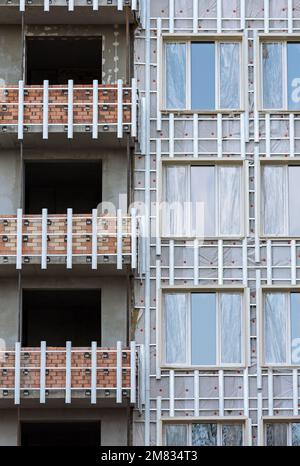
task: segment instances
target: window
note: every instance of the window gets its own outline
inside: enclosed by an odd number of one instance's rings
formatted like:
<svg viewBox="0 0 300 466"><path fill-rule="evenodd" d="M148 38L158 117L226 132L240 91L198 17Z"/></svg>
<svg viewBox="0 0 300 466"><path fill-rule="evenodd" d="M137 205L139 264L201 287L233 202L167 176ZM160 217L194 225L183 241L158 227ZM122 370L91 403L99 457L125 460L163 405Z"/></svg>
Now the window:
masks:
<svg viewBox="0 0 300 466"><path fill-rule="evenodd" d="M265 424L265 446L300 446L300 422L271 422Z"/></svg>
<svg viewBox="0 0 300 466"><path fill-rule="evenodd" d="M243 338L242 333L243 318L242 313L242 295L238 292L195 292L190 293L164 293L164 337L165 347L164 352L165 356L164 361L167 365L187 366L241 365L243 359L242 342Z"/></svg>
<svg viewBox="0 0 300 466"><path fill-rule="evenodd" d="M243 446L244 426L240 423L230 423L196 422L198 423L174 424L165 424L164 435L165 445L168 446Z"/></svg>
<svg viewBox="0 0 300 466"><path fill-rule="evenodd" d="M290 165L265 165L262 170L262 213L263 233L267 235L300 236L300 217L294 213L300 210L300 166Z"/></svg>
<svg viewBox="0 0 300 466"><path fill-rule="evenodd" d="M171 165L164 169L164 210L162 218L163 226L163 236L186 236L206 237L219 236L240 236L242 232L242 166L224 165L207 166Z"/></svg>
<svg viewBox="0 0 300 466"><path fill-rule="evenodd" d="M217 109L239 109L241 105L241 86L240 82L241 46L240 42L226 42L222 41L214 42L178 41L178 42L165 42L165 105L167 109L206 110L213 111Z"/></svg>
<svg viewBox="0 0 300 466"><path fill-rule="evenodd" d="M300 293L296 292L266 292L264 296L264 332L265 364L300 364Z"/></svg>
<svg viewBox="0 0 300 466"><path fill-rule="evenodd" d="M264 109L287 110L300 110L300 42L275 41L277 42L262 42L261 46L262 66L262 73L263 77L262 82L262 105Z"/></svg>

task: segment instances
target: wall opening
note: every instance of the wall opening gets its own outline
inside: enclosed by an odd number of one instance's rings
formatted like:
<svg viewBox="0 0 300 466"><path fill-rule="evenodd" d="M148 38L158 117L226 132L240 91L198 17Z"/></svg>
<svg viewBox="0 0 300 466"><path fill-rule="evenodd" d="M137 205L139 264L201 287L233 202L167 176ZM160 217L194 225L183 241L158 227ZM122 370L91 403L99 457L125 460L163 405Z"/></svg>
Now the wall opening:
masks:
<svg viewBox="0 0 300 466"><path fill-rule="evenodd" d="M97 447L101 445L101 425L99 421L95 422L21 422L21 446L80 446Z"/></svg>
<svg viewBox="0 0 300 466"><path fill-rule="evenodd" d="M49 37L27 37L26 46L26 80L29 85L38 85L43 84L43 80L49 80L49 84L66 84L70 78L77 84L91 84L93 79L97 79L101 84L102 74L102 41L101 37Z"/></svg>
<svg viewBox="0 0 300 466"><path fill-rule="evenodd" d="M25 164L25 212L28 214L41 214L42 208L47 208L49 214L65 214L68 207L72 208L74 213L80 214L92 212L102 200L102 169L101 162L29 162Z"/></svg>
<svg viewBox="0 0 300 466"><path fill-rule="evenodd" d="M98 345L101 345L101 290L62 290L52 289L50 290L23 290L22 321L22 345L32 347L40 346L40 341L46 341L47 346L65 346L66 341L72 341L72 346L81 347L90 346L92 341L97 341Z"/></svg>

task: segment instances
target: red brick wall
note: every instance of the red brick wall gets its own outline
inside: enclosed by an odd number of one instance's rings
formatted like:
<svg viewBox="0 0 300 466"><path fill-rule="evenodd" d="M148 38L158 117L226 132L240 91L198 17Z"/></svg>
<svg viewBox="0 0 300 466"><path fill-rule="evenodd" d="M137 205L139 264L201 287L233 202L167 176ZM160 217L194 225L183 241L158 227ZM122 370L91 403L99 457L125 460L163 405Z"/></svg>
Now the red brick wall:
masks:
<svg viewBox="0 0 300 466"><path fill-rule="evenodd" d="M93 97L91 86L87 85L74 85L73 112L73 124L92 125L92 117L93 113L92 109ZM42 125L43 119L43 86L38 86L26 86L24 98L24 125L35 124ZM49 109L48 118L49 124L57 125L58 124L67 125L68 113L67 107L68 103L68 98L66 86L49 86ZM103 86L99 86L98 99L99 104L98 119L98 123L109 124L117 123L117 90L115 85L107 85ZM18 124L18 87L7 90L7 95L5 95L5 88L0 88L0 125ZM123 90L123 123L128 125L131 121L131 94L130 90ZM11 88L16 86L8 85Z"/></svg>

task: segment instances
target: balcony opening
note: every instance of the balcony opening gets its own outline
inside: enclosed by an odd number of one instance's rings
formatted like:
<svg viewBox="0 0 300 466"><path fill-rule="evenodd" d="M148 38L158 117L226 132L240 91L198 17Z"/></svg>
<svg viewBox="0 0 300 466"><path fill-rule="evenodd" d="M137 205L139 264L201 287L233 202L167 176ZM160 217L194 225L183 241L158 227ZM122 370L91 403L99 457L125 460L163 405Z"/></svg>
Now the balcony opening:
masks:
<svg viewBox="0 0 300 466"><path fill-rule="evenodd" d="M47 208L49 214L66 214L67 208L72 208L75 214L91 213L102 200L102 171L101 162L40 162L30 162L25 164L25 212L28 214L41 214L42 208Z"/></svg>
<svg viewBox="0 0 300 466"><path fill-rule="evenodd" d="M102 74L102 42L101 37L51 37L27 37L26 46L26 82L30 85L39 85L43 84L43 80L49 80L49 85L66 84L70 78L77 84L91 84L93 79L97 79L101 84Z"/></svg>
<svg viewBox="0 0 300 466"><path fill-rule="evenodd" d="M51 446L65 446L70 447L74 446L99 447L101 444L101 426L100 422L21 422L21 446L40 446L44 447Z"/></svg>
<svg viewBox="0 0 300 466"><path fill-rule="evenodd" d="M40 341L46 341L47 346L53 346L64 347L67 341L71 341L73 347L85 347L90 346L92 341L97 341L98 345L101 345L101 290L62 290L52 289L50 290L23 290L22 335L22 345L25 347L35 347L40 346Z"/></svg>

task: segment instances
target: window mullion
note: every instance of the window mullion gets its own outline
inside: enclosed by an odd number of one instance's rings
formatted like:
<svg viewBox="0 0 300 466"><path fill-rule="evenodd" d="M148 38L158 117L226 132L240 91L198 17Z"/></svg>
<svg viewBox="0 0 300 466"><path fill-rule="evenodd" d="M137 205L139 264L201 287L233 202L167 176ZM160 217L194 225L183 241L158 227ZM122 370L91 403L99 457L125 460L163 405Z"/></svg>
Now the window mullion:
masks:
<svg viewBox="0 0 300 466"><path fill-rule="evenodd" d="M217 365L221 365L221 350L222 352L221 343L221 327L220 298L220 293L216 293L216 310L215 308L216 316L216 360L215 364Z"/></svg>
<svg viewBox="0 0 300 466"><path fill-rule="evenodd" d="M215 173L214 179L215 181L215 232L216 236L220 236L220 206L219 191L220 177L220 173L219 166L215 165L214 169Z"/></svg>
<svg viewBox="0 0 300 466"><path fill-rule="evenodd" d="M283 107L284 109L288 109L288 85L287 87L288 79L288 72L287 53L287 42L284 42L283 45L283 56L282 60L283 64L283 68L282 72L283 78Z"/></svg>
<svg viewBox="0 0 300 466"><path fill-rule="evenodd" d="M286 339L286 347L287 361L286 361L289 365L292 363L291 356L291 297L290 293L287 293L286 300L287 316L287 320Z"/></svg>
<svg viewBox="0 0 300 466"><path fill-rule="evenodd" d="M220 42L216 41L215 44L215 109L220 109Z"/></svg>
<svg viewBox="0 0 300 466"><path fill-rule="evenodd" d="M191 95L192 82L191 78L192 74L192 70L191 51L191 41L186 42L186 53L187 57L186 64L186 106L188 110L191 110L192 106L192 93Z"/></svg>
<svg viewBox="0 0 300 466"><path fill-rule="evenodd" d="M187 357L187 361L188 365L192 365L192 330L191 332L192 324L192 298L191 293L188 293L187 296L188 311L187 312L187 335L186 342L187 348L186 346Z"/></svg>
<svg viewBox="0 0 300 466"><path fill-rule="evenodd" d="M284 198L285 206L285 214L284 218L285 226L285 235L289 235L289 218L290 214L289 209L290 202L289 201L289 175L288 171L289 171L289 165L285 166L285 187L286 187L284 195L285 195L285 200Z"/></svg>

